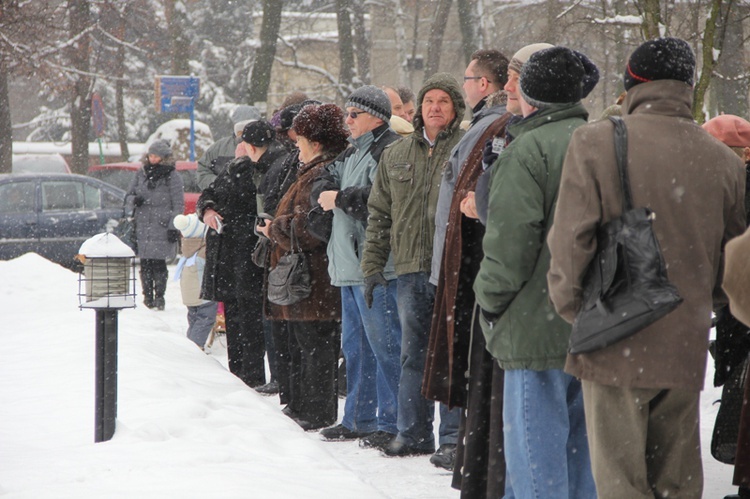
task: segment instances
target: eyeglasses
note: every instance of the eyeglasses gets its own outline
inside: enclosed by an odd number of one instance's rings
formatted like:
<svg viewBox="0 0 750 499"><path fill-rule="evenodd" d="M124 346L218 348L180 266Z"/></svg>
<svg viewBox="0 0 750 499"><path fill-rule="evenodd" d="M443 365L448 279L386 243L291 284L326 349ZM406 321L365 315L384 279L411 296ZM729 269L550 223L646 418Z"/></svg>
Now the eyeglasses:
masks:
<svg viewBox="0 0 750 499"><path fill-rule="evenodd" d="M352 119L357 119L360 114L370 114L364 111L351 111L349 112L348 113L348 117L350 117Z"/></svg>
<svg viewBox="0 0 750 499"><path fill-rule="evenodd" d="M489 83L493 83L491 81L484 76L465 76L463 77L464 81L475 80L481 79L483 78L487 79L488 84Z"/></svg>

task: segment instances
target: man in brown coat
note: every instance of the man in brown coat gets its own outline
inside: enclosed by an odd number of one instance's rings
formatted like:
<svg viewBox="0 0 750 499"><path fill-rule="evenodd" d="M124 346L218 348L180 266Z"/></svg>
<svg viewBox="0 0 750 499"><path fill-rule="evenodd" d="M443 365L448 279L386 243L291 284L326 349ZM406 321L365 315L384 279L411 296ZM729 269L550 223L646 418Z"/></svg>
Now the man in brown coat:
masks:
<svg viewBox="0 0 750 499"><path fill-rule="evenodd" d="M593 472L599 497L628 499L662 497L701 498L703 484L699 434L699 394L704 381L713 292L719 287L723 243L743 232L745 226L744 201L745 180L742 162L727 148L713 139L691 119L692 89L695 60L689 45L680 39L664 38L645 42L630 57L623 80L628 91L622 110L629 137L628 170L635 207L646 206L655 212L654 231L659 242L671 280L685 300L675 311L629 338L598 351L568 356L565 371L582 379L586 420ZM580 127L574 134L565 160L553 227L548 238L552 259L548 277L550 296L559 314L572 323L582 303L582 279L596 251L596 228L621 214L621 191L615 159L612 123L604 121Z"/></svg>

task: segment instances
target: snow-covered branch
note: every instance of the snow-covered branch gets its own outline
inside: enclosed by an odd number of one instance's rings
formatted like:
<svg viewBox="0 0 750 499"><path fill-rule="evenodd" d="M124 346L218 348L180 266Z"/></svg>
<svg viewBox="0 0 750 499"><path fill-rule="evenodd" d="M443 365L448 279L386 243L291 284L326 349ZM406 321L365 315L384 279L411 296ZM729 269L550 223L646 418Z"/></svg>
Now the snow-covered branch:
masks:
<svg viewBox="0 0 750 499"><path fill-rule="evenodd" d="M611 25L615 24L622 25L641 26L643 23L643 19L641 16L627 15L616 15L616 16L604 18L595 18L591 20L595 24L607 24Z"/></svg>
<svg viewBox="0 0 750 499"><path fill-rule="evenodd" d="M114 36L99 26L97 26L98 30L108 38L113 41L117 44L128 48L134 51L139 52L144 54L148 54L149 52L134 45L118 38Z"/></svg>

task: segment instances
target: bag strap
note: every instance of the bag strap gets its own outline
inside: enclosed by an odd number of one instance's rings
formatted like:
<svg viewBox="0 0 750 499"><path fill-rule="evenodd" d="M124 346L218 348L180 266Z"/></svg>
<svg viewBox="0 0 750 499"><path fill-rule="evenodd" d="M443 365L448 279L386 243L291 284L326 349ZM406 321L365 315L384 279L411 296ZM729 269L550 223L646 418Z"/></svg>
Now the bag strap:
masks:
<svg viewBox="0 0 750 499"><path fill-rule="evenodd" d="M295 235L294 230L295 222L294 224L295 219L293 216L290 222L290 253L295 253L295 240L297 245L297 253L302 253L302 249L300 245L298 240L296 242Z"/></svg>
<svg viewBox="0 0 750 499"><path fill-rule="evenodd" d="M633 203L630 183L627 171L627 161L628 135L626 126L621 117L615 116L610 116L609 119L614 125L614 137L616 158L621 186L623 193L623 213L633 209Z"/></svg>

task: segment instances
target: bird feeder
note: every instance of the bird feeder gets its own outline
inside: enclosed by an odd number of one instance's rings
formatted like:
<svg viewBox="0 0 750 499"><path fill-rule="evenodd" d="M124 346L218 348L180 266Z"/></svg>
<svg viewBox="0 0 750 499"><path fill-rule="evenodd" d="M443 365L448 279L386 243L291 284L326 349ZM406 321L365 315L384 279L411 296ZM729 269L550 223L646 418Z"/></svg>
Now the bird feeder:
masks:
<svg viewBox="0 0 750 499"><path fill-rule="evenodd" d="M110 440L114 434L117 409L117 316L119 309L135 307L135 255L132 249L111 233L102 233L89 239L83 243L76 258L83 264L83 270L79 275L79 309L91 308L96 310L96 325L95 416L95 443Z"/></svg>

